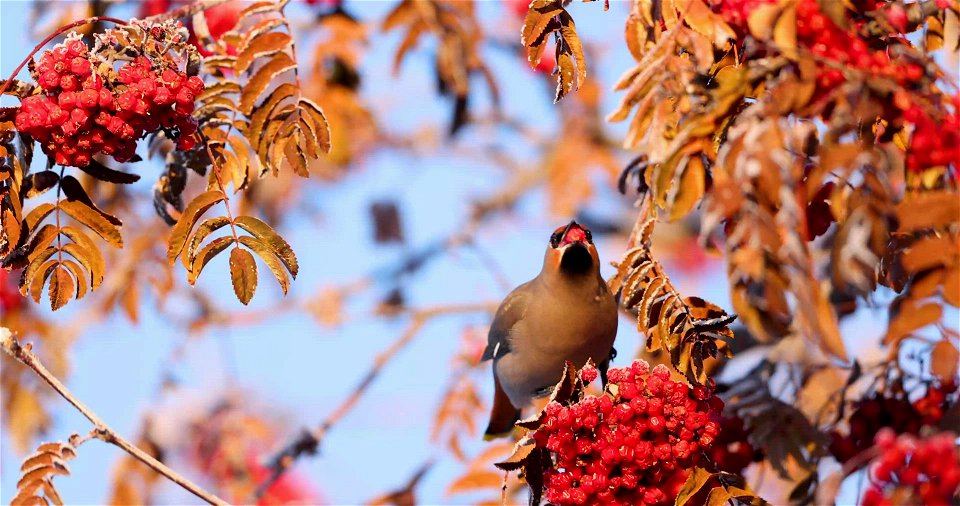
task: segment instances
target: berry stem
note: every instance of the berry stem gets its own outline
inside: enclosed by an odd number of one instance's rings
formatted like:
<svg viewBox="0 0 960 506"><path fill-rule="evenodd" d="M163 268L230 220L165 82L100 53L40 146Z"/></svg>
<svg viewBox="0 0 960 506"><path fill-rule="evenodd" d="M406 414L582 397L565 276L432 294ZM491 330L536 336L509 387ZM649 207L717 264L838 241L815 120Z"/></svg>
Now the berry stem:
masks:
<svg viewBox="0 0 960 506"><path fill-rule="evenodd" d="M34 48L12 73L0 89L0 97L8 91L10 84L24 67L33 57L38 52L49 42L58 36L78 26L105 21L114 23L123 26L129 25L128 22L117 18L104 16L96 16L82 19L63 26L55 31L34 47Z"/></svg>

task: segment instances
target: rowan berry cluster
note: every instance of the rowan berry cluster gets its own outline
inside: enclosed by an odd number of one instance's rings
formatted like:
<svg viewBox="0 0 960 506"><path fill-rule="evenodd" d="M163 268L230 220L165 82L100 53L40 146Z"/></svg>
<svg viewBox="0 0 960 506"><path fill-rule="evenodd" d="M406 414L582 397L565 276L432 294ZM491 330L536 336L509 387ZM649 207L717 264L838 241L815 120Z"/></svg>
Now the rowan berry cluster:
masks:
<svg viewBox="0 0 960 506"><path fill-rule="evenodd" d="M552 402L545 407L545 417L533 436L538 447L547 448L553 455L555 465L544 472L545 498L551 503L560 505L579 504L601 504L658 505L671 504L693 468L702 461L704 452L710 451L720 432L719 414L724 404L713 393L712 385L691 387L683 382L671 380L668 369L660 364L651 371L647 362L636 360L630 367L609 370L608 392L600 397L589 395L569 405ZM580 373L585 383L597 377L596 368L586 367Z"/></svg>
<svg viewBox="0 0 960 506"><path fill-rule="evenodd" d="M14 274L6 270L0 269L0 314L17 309L23 302L23 298L17 288L17 280Z"/></svg>
<svg viewBox="0 0 960 506"><path fill-rule="evenodd" d="M913 172L919 172L927 168L946 165L951 163L956 167L960 168L960 105L960 95L955 95L953 99L954 112L945 112L942 117L935 120L920 106L913 104L909 105L903 112L903 119L913 125L913 130L906 163L907 169Z"/></svg>
<svg viewBox="0 0 960 506"><path fill-rule="evenodd" d="M960 485L960 454L956 445L957 434L945 432L921 440L909 435L896 436L892 429L884 429L876 435L875 445L881 453L870 465L870 485L865 491L861 500L862 506L892 506L896 504L918 504L937 505L956 504Z"/></svg>
<svg viewBox="0 0 960 506"><path fill-rule="evenodd" d="M850 77L849 72L860 73L869 78L882 78L895 83L903 90L915 90L928 72L919 63L906 58L891 58L889 46L899 39L882 39L861 34L868 18L849 19L849 28L840 27L822 11L818 0L800 0L796 5L796 38L798 46L815 58L818 68L816 97L823 97ZM931 116L931 106L920 107L909 98L910 92L900 93L903 98L893 101L898 107L887 111L886 118L891 125L910 125L912 131L906 169L916 173L928 168L951 164L960 165L960 119L956 111ZM748 33L748 18L760 7L776 3L776 0L711 0L712 9L724 17L741 39ZM861 13L873 13L875 17L882 19L898 34L909 32L908 17L902 5L871 0L858 0L851 5ZM951 3L947 0L937 0L938 8L945 9ZM954 109L960 108L960 98L955 98Z"/></svg>
<svg viewBox="0 0 960 506"><path fill-rule="evenodd" d="M154 60L141 55L114 70L109 64L103 64L80 38L72 38L42 54L31 70L42 92L25 98L14 122L18 130L30 134L58 164L81 167L88 166L93 156L103 153L123 163L134 158L137 141L147 134L163 130L176 141L179 149L190 150L196 143L197 122L192 116L197 95L204 90L203 80L196 76L188 77L186 73L178 69L176 62L158 58Z"/></svg>
<svg viewBox="0 0 960 506"><path fill-rule="evenodd" d="M848 419L849 433L845 436L836 431L831 433L832 441L829 448L838 461L845 462L872 446L875 437L883 428L888 428L897 434L905 433L917 434L924 425L933 426L940 423L945 409L951 401L952 394L958 389L955 384L947 385L931 385L923 397L912 403L908 399L900 397L884 397L879 393L855 403L855 409Z"/></svg>

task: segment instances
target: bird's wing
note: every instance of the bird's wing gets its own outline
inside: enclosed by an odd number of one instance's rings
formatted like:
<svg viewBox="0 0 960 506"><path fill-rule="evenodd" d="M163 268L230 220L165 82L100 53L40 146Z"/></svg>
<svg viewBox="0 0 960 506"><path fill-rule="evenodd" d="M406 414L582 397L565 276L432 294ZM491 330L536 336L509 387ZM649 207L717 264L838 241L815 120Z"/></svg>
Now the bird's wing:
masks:
<svg viewBox="0 0 960 506"><path fill-rule="evenodd" d="M499 307L490 328L488 335L488 343L481 360L487 360L501 357L510 351L509 336L513 327L523 316L526 306L525 289L529 283L525 283L514 290L506 297Z"/></svg>

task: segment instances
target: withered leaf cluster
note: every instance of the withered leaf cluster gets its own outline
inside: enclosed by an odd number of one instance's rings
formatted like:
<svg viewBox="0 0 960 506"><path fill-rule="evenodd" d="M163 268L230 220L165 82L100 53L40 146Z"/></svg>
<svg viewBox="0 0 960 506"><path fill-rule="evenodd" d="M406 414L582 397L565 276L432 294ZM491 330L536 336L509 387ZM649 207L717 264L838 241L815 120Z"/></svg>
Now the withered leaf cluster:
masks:
<svg viewBox="0 0 960 506"><path fill-rule="evenodd" d="M707 358L717 358L721 353L731 357L726 341L733 338L733 333L729 326L737 317L729 315L719 307L698 297L681 297L660 264L651 256L650 245L656 219L651 219L643 224L637 246L626 252L618 267L617 274L610 280L609 285L612 292L619 295L621 306L637 313L637 330L647 336L647 352L666 351L677 370L693 382L702 384L707 381L707 372L703 365Z"/></svg>
<svg viewBox="0 0 960 506"><path fill-rule="evenodd" d="M72 443L56 442L40 444L32 455L25 459L20 468L21 476L17 483L17 493L11 501L13 505L30 504L47 505L51 504L58 505L64 504L52 481L58 475L70 475L67 461L76 457L76 449Z"/></svg>

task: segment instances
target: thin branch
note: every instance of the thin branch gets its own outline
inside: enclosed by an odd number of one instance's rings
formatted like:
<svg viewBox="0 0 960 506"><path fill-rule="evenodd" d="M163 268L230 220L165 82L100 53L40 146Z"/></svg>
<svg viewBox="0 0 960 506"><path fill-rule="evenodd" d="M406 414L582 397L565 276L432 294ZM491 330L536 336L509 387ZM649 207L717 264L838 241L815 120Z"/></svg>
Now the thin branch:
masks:
<svg viewBox="0 0 960 506"><path fill-rule="evenodd" d="M492 303L471 304L440 306L416 310L411 313L411 321L401 335L389 346L375 357L373 365L344 399L315 429L302 431L299 436L278 452L270 461L268 465L272 474L258 486L254 494L254 500L259 500L270 486L302 455L314 455L318 451L320 443L330 430L348 414L358 403L389 362L413 340L427 322L436 317L443 315L482 312L491 312L496 309L496 305Z"/></svg>
<svg viewBox="0 0 960 506"><path fill-rule="evenodd" d="M209 504L220 505L226 505L229 503L206 491L183 476L168 467L115 432L91 410L73 395L62 382L46 369L38 358L32 351L31 345L22 346L7 328L0 326L0 345L6 353L31 369L52 387L59 394L72 405L94 425L93 433L96 438L119 447L133 457Z"/></svg>

